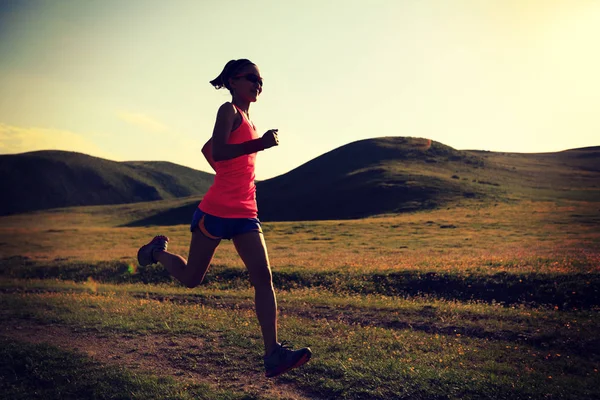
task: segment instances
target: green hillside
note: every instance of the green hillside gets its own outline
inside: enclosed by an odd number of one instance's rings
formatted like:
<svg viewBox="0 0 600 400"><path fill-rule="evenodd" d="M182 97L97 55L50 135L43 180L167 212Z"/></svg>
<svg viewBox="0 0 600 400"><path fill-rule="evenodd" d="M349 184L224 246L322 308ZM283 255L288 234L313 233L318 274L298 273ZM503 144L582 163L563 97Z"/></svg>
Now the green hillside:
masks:
<svg viewBox="0 0 600 400"><path fill-rule="evenodd" d="M167 162L115 162L74 152L54 151L39 151L28 153L0 156L0 192L4 195L0 196L0 215L4 215L51 208L85 205L118 204L178 198L193 195L203 195L213 181L213 175Z"/></svg>
<svg viewBox="0 0 600 400"><path fill-rule="evenodd" d="M386 137L354 142L324 154L285 174L256 184L260 219L265 221L345 219L444 207L467 201L498 202L522 199L547 200L565 199L591 201L600 201L600 147L590 147L559 152L534 154L479 151L460 151L439 143L416 138ZM79 208L82 215L107 214L107 218L126 226L169 225L189 223L191 213L212 181L212 175L169 163L155 162L132 162L118 163L75 153L55 152L39 152L12 156L0 156L1 190L6 194L2 199L2 214L45 208L100 204L139 203L115 207ZM145 202L160 199L151 206Z"/></svg>
<svg viewBox="0 0 600 400"><path fill-rule="evenodd" d="M488 171L480 170L476 175L491 179L502 187L506 193L516 196L535 199L569 199L587 201L600 201L600 146L596 146L551 153L513 153L470 151L468 153L476 155L484 159L487 165L493 168Z"/></svg>
<svg viewBox="0 0 600 400"><path fill-rule="evenodd" d="M377 214L402 212L435 208L463 198L481 198L499 195L499 190L458 178L455 174L467 172L471 175L486 167L485 159L477 155L456 150L437 142L428 143L425 139L398 137L388 137L357 141L331 151L285 174L258 184L258 196L261 218L268 220L343 219L364 217Z"/></svg>
<svg viewBox="0 0 600 400"><path fill-rule="evenodd" d="M258 184L258 196L260 215L262 220L307 220L359 218L378 214L403 212L440 207L469 198L475 198L484 201L502 201L521 198L540 199L566 199L600 201L600 147L592 147L553 153L528 154L475 151L459 151L435 141L428 147L425 139L398 137L385 137L354 142L331 151L285 174Z"/></svg>

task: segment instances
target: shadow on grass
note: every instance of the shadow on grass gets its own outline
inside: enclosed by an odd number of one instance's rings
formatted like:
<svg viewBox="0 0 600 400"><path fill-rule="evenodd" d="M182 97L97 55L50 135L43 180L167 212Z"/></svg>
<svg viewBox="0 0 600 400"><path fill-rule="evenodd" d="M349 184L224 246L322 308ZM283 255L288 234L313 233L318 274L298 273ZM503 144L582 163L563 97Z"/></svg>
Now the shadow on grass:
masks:
<svg viewBox="0 0 600 400"><path fill-rule="evenodd" d="M32 398L55 399L171 399L187 400L196 399L248 399L244 396L227 393L217 393L206 385L199 384L188 386L176 383L172 378L157 377L137 372L131 372L121 367L104 365L81 354L73 352L67 352L46 344L29 344L0 338L0 389L6 399L28 399Z"/></svg>
<svg viewBox="0 0 600 400"><path fill-rule="evenodd" d="M505 305L548 306L558 309L593 309L600 306L600 274L516 274L500 273L493 275L474 275L422 273L413 271L367 274L350 274L339 272L273 271L274 287L284 290L302 288L321 288L335 293L378 294L390 296L429 296L442 299L464 301L478 301ZM142 268L120 261L100 262L95 264L79 262L55 261L46 263L19 257L0 260L0 276L25 279L56 279L82 282L91 279L107 283L175 283L164 268L158 264ZM248 288L249 284L247 270L217 265L212 265L203 285L220 289Z"/></svg>

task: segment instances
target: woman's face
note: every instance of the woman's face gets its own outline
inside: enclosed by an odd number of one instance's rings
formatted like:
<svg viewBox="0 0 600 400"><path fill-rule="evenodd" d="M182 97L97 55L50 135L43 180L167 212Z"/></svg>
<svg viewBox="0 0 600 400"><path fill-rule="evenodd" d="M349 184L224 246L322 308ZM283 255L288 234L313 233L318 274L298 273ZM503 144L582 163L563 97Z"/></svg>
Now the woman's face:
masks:
<svg viewBox="0 0 600 400"><path fill-rule="evenodd" d="M263 83L258 66L251 64L242 69L240 72L230 79L230 85L235 96L236 96L249 102L256 102L258 97L262 91L262 85Z"/></svg>

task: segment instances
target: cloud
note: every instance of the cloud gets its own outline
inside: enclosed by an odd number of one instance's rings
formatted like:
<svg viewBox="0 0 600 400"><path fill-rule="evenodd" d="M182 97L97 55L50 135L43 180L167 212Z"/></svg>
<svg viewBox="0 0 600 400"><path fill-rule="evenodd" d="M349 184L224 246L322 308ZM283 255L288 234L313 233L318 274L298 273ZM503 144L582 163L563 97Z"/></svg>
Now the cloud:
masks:
<svg viewBox="0 0 600 400"><path fill-rule="evenodd" d="M163 133L171 130L170 128L164 124L151 117L141 113L136 113L122 112L118 114L118 118L130 124L143 129L150 132L155 133Z"/></svg>
<svg viewBox="0 0 600 400"><path fill-rule="evenodd" d="M11 154L42 150L57 150L74 151L101 157L107 157L104 153L96 144L89 140L82 134L61 130L32 127L18 127L0 123L0 154Z"/></svg>

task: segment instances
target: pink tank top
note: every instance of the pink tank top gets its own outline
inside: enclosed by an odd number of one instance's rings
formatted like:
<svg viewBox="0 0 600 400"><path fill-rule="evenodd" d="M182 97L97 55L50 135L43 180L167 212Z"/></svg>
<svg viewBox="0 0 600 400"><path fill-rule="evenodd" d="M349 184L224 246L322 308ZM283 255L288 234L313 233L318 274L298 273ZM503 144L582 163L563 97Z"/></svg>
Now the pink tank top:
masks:
<svg viewBox="0 0 600 400"><path fill-rule="evenodd" d="M255 177L255 167L256 153L255 153L228 160L214 162L216 173L213 183L198 206L203 212L223 218L257 218L257 211ZM254 126L240 109L234 105L243 118L240 126L230 133L227 144L239 144L259 137Z"/></svg>

